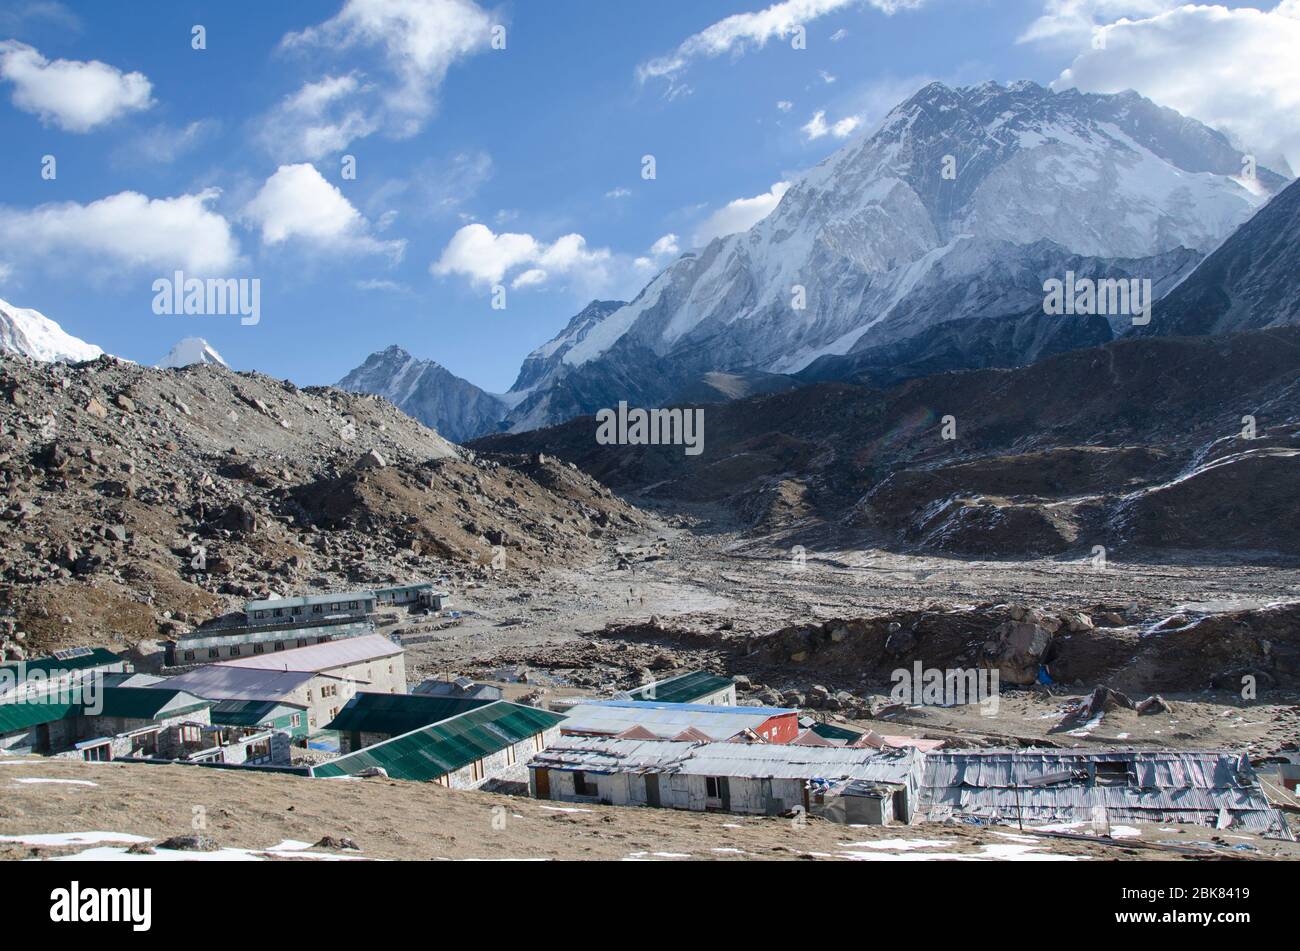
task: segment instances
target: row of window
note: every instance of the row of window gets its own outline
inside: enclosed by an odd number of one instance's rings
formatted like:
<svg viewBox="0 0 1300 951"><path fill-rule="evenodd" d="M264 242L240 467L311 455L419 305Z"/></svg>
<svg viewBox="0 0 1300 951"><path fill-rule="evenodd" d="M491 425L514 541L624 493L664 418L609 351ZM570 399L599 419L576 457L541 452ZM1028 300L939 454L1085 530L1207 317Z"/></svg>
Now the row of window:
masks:
<svg viewBox="0 0 1300 951"><path fill-rule="evenodd" d="M270 610L269 614L273 617L280 618L287 616L301 616L303 612L303 606L296 606L289 609L279 608ZM332 603L328 605L330 612L335 612L343 610L343 603L347 604L347 610L352 611L358 610L361 602L354 601ZM311 607L311 614L323 614L325 605L314 603ZM269 615L267 610L263 609L254 611L254 619L264 619Z"/></svg>
<svg viewBox="0 0 1300 951"><path fill-rule="evenodd" d="M242 645L233 644L228 647L228 656L233 657L242 656ZM208 659L220 659L220 648L212 647L207 649ZM252 644L253 654L263 654L265 650L265 643L257 642ZM307 638L297 638L294 646L299 648L308 646L313 642ZM286 650L286 643L282 641L275 641L272 649L276 652ZM193 650L186 650L183 655L186 661L194 661L197 653ZM313 643L325 643L332 639L328 636L323 636L316 639Z"/></svg>

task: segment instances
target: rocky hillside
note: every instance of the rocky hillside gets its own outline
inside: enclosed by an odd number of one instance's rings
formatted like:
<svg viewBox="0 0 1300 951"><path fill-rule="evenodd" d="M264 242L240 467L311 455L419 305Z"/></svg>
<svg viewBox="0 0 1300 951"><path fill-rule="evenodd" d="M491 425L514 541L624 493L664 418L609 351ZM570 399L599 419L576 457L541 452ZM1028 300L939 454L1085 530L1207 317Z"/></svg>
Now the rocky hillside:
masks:
<svg viewBox="0 0 1300 951"><path fill-rule="evenodd" d="M1203 334L1300 323L1300 296L1296 294L1297 277L1300 273L1300 181L1288 186L1199 265L1180 285L1156 304L1151 323L1136 332L1147 334Z"/></svg>
<svg viewBox="0 0 1300 951"><path fill-rule="evenodd" d="M704 453L688 457L680 446L605 446L596 444L592 417L532 433L493 436L475 444L487 449L556 453L615 488L678 504L720 504L747 522L755 533L836 532L842 542L980 556L1087 554L1096 546L1300 555L1296 492L1300 443L1300 328L1281 328L1213 337L1130 339L1056 355L1022 368L940 373L881 389L831 382L705 408Z"/></svg>
<svg viewBox="0 0 1300 951"><path fill-rule="evenodd" d="M324 388L301 389L289 383L208 364L160 371L105 357L73 366L6 357L0 369L0 493L5 498L0 537L0 606L14 653L93 643L126 644L176 630L256 595L483 573L495 555L508 571L594 553L603 534L643 518L604 488L566 464L526 457L491 459L460 449L381 399Z"/></svg>

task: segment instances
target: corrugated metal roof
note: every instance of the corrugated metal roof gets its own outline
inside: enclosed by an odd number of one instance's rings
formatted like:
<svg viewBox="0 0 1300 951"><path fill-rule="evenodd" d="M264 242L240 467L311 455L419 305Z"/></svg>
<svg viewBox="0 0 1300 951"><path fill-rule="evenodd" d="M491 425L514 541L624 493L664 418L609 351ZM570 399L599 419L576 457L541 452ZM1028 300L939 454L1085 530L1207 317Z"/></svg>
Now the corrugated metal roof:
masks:
<svg viewBox="0 0 1300 951"><path fill-rule="evenodd" d="M852 743L863 736L863 731L853 730L822 722L817 722L810 728L813 733L825 739L842 741L846 743Z"/></svg>
<svg viewBox="0 0 1300 951"><path fill-rule="evenodd" d="M0 734L15 732L45 723L54 722L79 711L81 704L52 702L9 702L0 704Z"/></svg>
<svg viewBox="0 0 1300 951"><path fill-rule="evenodd" d="M182 690L150 687L105 687L96 698L97 713L90 713L88 708L82 711L88 715L152 720L159 716L174 717L206 708L211 705L209 701Z"/></svg>
<svg viewBox="0 0 1300 951"><path fill-rule="evenodd" d="M657 701L602 701L575 705L569 710L561 727L565 732L616 735L636 726L644 727L656 735L667 738L693 727L712 739L719 740L730 739L743 731L756 729L773 716L791 714L796 711L779 708L715 706L691 704L669 704Z"/></svg>
<svg viewBox="0 0 1300 951"><path fill-rule="evenodd" d="M927 754L922 798L925 814L934 821L958 815L991 821L1091 821L1095 809L1103 809L1109 821L1166 822L1216 825L1223 810L1230 816L1231 826L1290 838L1282 816L1270 807L1245 754L1220 751L1090 751L1032 750L978 752L938 751ZM1098 764L1109 768L1108 775L1097 781Z"/></svg>
<svg viewBox="0 0 1300 951"><path fill-rule="evenodd" d="M221 665L210 665L167 679L168 686L187 691L205 699L220 700L264 700L279 701L291 698L294 692L312 681L318 675L312 672L259 670Z"/></svg>
<svg viewBox="0 0 1300 951"><path fill-rule="evenodd" d="M403 653L403 648L382 635L368 635L332 641L273 653L223 661L213 666L282 671L322 671L384 658Z"/></svg>
<svg viewBox="0 0 1300 951"><path fill-rule="evenodd" d="M31 660L0 663L0 668L15 673L22 670L28 673L38 670L48 675L51 671L74 671L121 663L122 657L104 648L87 649L85 653L75 652L63 657L50 656L37 658Z"/></svg>
<svg viewBox="0 0 1300 951"><path fill-rule="evenodd" d="M393 735L399 735L488 704L494 700L459 697L440 697L419 695L366 693L355 694L325 729L337 731L355 731Z"/></svg>
<svg viewBox="0 0 1300 951"><path fill-rule="evenodd" d="M227 629L206 629L178 638L175 645L178 651L202 649L217 646L252 644L278 641L291 642L297 638L324 637L335 639L363 636L373 633L375 628L373 622L368 619L353 618L330 621L321 619L303 623L291 623L254 627L238 627Z"/></svg>
<svg viewBox="0 0 1300 951"><path fill-rule="evenodd" d="M924 756L914 749L885 751L836 747L813 747L773 744L695 743L574 736L562 736L530 761L529 766L599 773L634 772L760 778L847 780L854 779L914 786L919 784Z"/></svg>
<svg viewBox="0 0 1300 951"><path fill-rule="evenodd" d="M694 671L660 681L653 681L627 693L634 701L656 701L674 703L690 703L730 687L734 682L732 678L712 674L705 671Z"/></svg>
<svg viewBox="0 0 1300 951"><path fill-rule="evenodd" d="M265 721L305 710L305 706L274 701L248 700L222 700L211 706L210 717L212 723L233 726L257 726Z"/></svg>
<svg viewBox="0 0 1300 951"><path fill-rule="evenodd" d="M179 716L211 706L208 701L180 690L131 687L105 687L92 696L95 703L73 702L61 702L56 697L51 701L17 702L0 704L0 733L12 732L74 716L118 717L128 719L152 720L162 716Z"/></svg>
<svg viewBox="0 0 1300 951"><path fill-rule="evenodd" d="M446 720L391 739L313 768L313 776L325 777L354 775L374 767L383 768L390 778L423 781L433 780L557 725L563 717L548 711L502 701L497 701Z"/></svg>

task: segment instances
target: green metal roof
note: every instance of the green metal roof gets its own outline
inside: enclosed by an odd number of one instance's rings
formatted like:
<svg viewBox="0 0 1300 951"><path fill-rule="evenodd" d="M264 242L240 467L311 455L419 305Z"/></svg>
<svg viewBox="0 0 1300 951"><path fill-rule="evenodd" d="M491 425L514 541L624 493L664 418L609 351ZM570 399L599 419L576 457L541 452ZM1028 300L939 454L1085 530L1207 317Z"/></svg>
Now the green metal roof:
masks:
<svg viewBox="0 0 1300 951"><path fill-rule="evenodd" d="M93 648L69 652L65 657L49 656L20 662L14 661L0 664L0 668L13 671L24 670L28 673L38 670L47 674L55 670L65 670L69 671L87 669L119 663L123 660L116 654L104 648Z"/></svg>
<svg viewBox="0 0 1300 951"><path fill-rule="evenodd" d="M81 705L72 703L22 702L7 702L0 705L0 734L15 732L46 723L54 722L79 711Z"/></svg>
<svg viewBox="0 0 1300 951"><path fill-rule="evenodd" d="M826 739L841 740L851 743L863 736L863 732L833 725L828 723L818 722L810 728L813 733Z"/></svg>
<svg viewBox="0 0 1300 951"><path fill-rule="evenodd" d="M122 687L104 687L95 698L94 713L89 712L86 703L33 701L27 702L9 702L0 704L0 733L11 732L77 715L114 717L129 719L152 720L160 716L173 717L201 710L210 706L210 701L202 700L182 691L154 688ZM190 702L170 707L179 698L189 698Z"/></svg>
<svg viewBox="0 0 1300 951"><path fill-rule="evenodd" d="M258 700L223 700L214 704L210 711L211 723L232 726L255 726L277 716L276 711L283 709L287 713L300 712L306 708L279 702Z"/></svg>
<svg viewBox="0 0 1300 951"><path fill-rule="evenodd" d="M397 736L489 704L492 700L479 698L447 697L419 695L367 693L363 692L355 695L324 729L346 732L359 731Z"/></svg>
<svg viewBox="0 0 1300 951"><path fill-rule="evenodd" d="M654 683L646 685L629 692L631 699L639 701L652 701L666 703L691 703L732 685L732 678L716 675L703 671L694 671Z"/></svg>
<svg viewBox="0 0 1300 951"><path fill-rule="evenodd" d="M107 687L101 690L97 699L101 708L98 713L90 715L150 720L157 718L160 714L169 718L209 707L212 701L202 700L183 691L159 688ZM169 704L175 703L179 699L189 698L193 701L169 708Z"/></svg>
<svg viewBox="0 0 1300 951"><path fill-rule="evenodd" d="M421 781L433 780L558 725L565 717L548 711L503 701L494 702L443 721L391 739L313 768L313 776L326 777L354 775L373 767L382 767L390 778Z"/></svg>

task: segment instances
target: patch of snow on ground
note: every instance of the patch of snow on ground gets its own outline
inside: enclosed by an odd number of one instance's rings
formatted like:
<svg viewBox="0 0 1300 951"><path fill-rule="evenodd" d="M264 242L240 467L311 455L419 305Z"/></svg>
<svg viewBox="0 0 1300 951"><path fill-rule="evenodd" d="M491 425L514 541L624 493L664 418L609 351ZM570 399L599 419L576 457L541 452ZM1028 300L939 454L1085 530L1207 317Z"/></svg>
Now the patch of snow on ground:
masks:
<svg viewBox="0 0 1300 951"><path fill-rule="evenodd" d="M15 777L14 782L22 784L56 784L77 785L93 787L98 787L97 783L85 780L50 778L27 777Z"/></svg>

